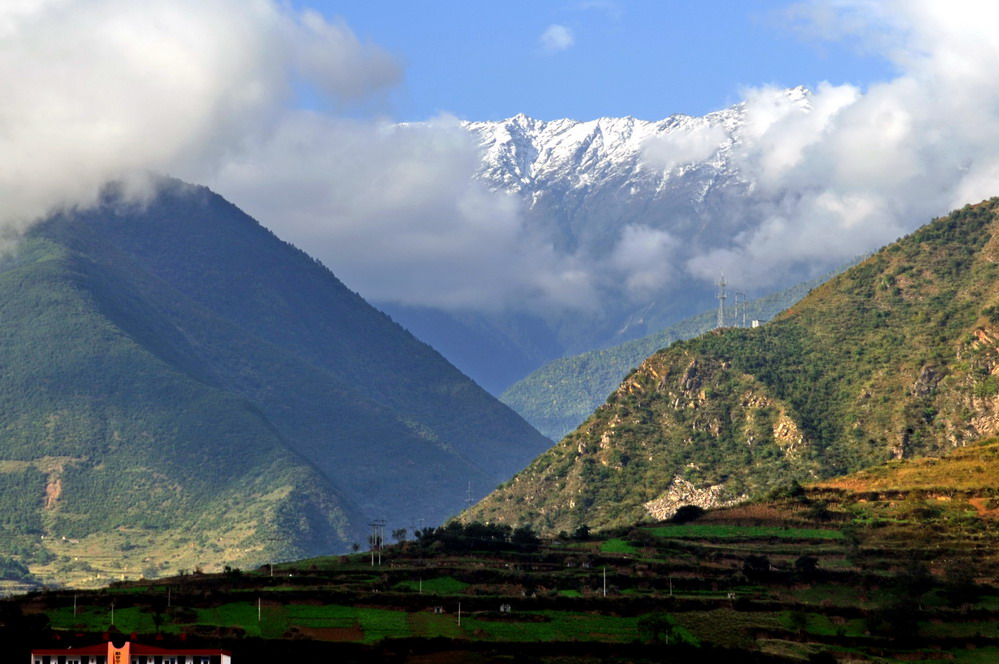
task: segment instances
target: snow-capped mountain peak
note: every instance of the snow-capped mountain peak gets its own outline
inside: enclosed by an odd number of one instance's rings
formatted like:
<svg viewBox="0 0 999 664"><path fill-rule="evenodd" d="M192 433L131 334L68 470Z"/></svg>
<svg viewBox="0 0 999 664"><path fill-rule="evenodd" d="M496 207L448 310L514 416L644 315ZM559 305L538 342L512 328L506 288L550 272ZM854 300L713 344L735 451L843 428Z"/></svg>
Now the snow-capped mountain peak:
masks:
<svg viewBox="0 0 999 664"><path fill-rule="evenodd" d="M677 114L658 121L639 120L633 117L603 118L587 121L564 119L544 121L520 114L499 122L465 122L462 126L476 137L484 153L479 177L493 188L526 194L537 191L568 189L639 177L655 190L663 189L664 182L703 164L721 173L726 171L728 151L738 139L745 115L744 103L700 117ZM799 87L776 92L776 102L791 102L806 112L810 109L808 88ZM654 183L646 176L658 168L658 178Z"/></svg>

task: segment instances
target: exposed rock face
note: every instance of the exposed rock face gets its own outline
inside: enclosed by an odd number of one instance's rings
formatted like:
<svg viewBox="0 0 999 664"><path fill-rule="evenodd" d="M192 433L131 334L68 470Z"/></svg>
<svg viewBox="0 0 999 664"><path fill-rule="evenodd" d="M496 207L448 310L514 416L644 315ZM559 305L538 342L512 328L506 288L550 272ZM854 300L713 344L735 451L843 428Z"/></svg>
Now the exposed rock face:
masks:
<svg viewBox="0 0 999 664"><path fill-rule="evenodd" d="M646 502L644 506L649 516L657 520L666 520L673 516L680 507L687 505L692 505L706 509L731 505L747 499L745 495L734 498L725 498L725 484L719 484L700 489L680 476L676 476L662 496L652 501Z"/></svg>
<svg viewBox="0 0 999 664"><path fill-rule="evenodd" d="M801 482L834 476L898 459L936 455L999 432L999 265L995 260L999 223L997 198L937 220L817 288L795 306L762 328L717 330L670 346L647 359L582 426L517 476L517 482L494 493L470 512L469 517L529 520L543 529L559 529L586 522L591 527L623 525L630 519L668 516L683 503L709 505L741 495L757 496L794 480ZM536 502L518 513L511 511L526 486Z"/></svg>

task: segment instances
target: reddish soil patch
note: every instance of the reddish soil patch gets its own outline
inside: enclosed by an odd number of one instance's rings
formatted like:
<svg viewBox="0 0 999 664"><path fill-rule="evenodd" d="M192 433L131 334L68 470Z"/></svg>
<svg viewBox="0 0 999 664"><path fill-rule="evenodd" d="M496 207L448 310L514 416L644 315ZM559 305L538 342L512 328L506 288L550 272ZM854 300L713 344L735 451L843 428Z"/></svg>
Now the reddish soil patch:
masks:
<svg viewBox="0 0 999 664"><path fill-rule="evenodd" d="M313 628L299 627L298 632L314 640L341 642L359 642L363 640L363 632L359 625L349 628Z"/></svg>
<svg viewBox="0 0 999 664"><path fill-rule="evenodd" d="M828 480L812 485L818 489L838 489L856 492L863 492L870 491L871 483L859 479L843 478Z"/></svg>
<svg viewBox="0 0 999 664"><path fill-rule="evenodd" d="M475 664L487 661L482 654L465 651L442 651L444 652L431 653L420 655L411 655L406 661L410 664Z"/></svg>
<svg viewBox="0 0 999 664"><path fill-rule="evenodd" d="M987 499L985 498L978 497L976 498L969 498L968 501L976 510L980 518L995 519L999 519L999 509L988 509L985 504Z"/></svg>
<svg viewBox="0 0 999 664"><path fill-rule="evenodd" d="M45 490L45 509L54 509L58 500L61 495L62 487L60 476L54 474L49 477Z"/></svg>

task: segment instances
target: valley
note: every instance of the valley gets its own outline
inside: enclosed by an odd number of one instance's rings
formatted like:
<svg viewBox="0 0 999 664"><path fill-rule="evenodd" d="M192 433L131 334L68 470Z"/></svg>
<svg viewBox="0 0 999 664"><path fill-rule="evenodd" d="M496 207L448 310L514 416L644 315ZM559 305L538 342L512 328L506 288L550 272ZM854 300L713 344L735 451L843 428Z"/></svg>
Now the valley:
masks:
<svg viewBox="0 0 999 664"><path fill-rule="evenodd" d="M529 531L474 524L425 529L414 538L373 552L311 559L213 575L193 573L151 581L115 582L103 590L35 593L1 603L0 631L16 624L34 625L34 638L43 641L58 633L62 644L99 642L103 632L130 634L137 642L184 641L229 649L244 662L266 661L276 652L340 657L347 661L494 661L508 657L529 657L539 662L657 661L664 655L681 662L713 657L752 662L986 662L999 655L999 517L991 481L999 463L999 441L988 440L940 458L896 462L871 470L802 487L791 483L763 501L703 512L687 510L682 518L599 532L577 531L538 541Z"/></svg>
<svg viewBox="0 0 999 664"><path fill-rule="evenodd" d="M362 3L326 0L24 0L0 4L0 660L61 664L132 659L132 664L228 664L299 661L410 664L707 664L990 664L999 660L999 93L993 4L973 1L766 0L761 2Z"/></svg>

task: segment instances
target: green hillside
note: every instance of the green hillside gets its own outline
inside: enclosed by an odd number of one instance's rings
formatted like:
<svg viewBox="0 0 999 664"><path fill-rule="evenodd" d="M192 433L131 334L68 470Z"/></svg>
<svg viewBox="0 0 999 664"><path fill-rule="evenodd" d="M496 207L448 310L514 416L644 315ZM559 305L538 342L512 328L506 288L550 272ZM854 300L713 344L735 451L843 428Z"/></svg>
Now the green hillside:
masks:
<svg viewBox="0 0 999 664"><path fill-rule="evenodd" d="M605 349L600 349L551 361L510 387L500 396L500 400L511 407L541 432L553 440L559 440L580 425L617 387L628 373L650 355L678 340L692 338L717 327L717 309L687 319L645 337ZM802 298L813 288L828 280L830 274L746 303L744 314L747 323L754 320L767 321Z"/></svg>
<svg viewBox="0 0 999 664"><path fill-rule="evenodd" d="M58 215L33 229L0 271L0 513L8 514L0 554L14 555L44 579L96 583L111 576L155 576L175 569L252 563L347 549L352 542L363 542L370 518L386 518L395 528L420 519L438 523L461 507L471 481L474 495L481 495L543 449L549 442L441 358L343 286L329 271L209 191L167 180L154 200L142 205L126 204L112 194L99 208Z"/></svg>
<svg viewBox="0 0 999 664"><path fill-rule="evenodd" d="M753 503L686 514L683 519L591 532L584 529L540 540L530 529L493 524L452 522L375 552L313 558L250 570L229 569L218 575L186 574L153 582L118 582L100 590L36 592L0 601L0 637L12 658L26 657L31 648L93 645L110 636L160 646L225 648L242 664L300 659L359 662L528 662L595 664L599 662L842 662L983 664L999 658L999 510L994 479L999 470L999 441L992 439L962 447L941 457L893 461L858 473L792 489Z"/></svg>
<svg viewBox="0 0 999 664"><path fill-rule="evenodd" d="M546 531L630 523L641 518L667 516L682 503L715 504L761 494L792 479L805 480L849 472L894 458L933 455L999 431L999 348L999 242L995 199L937 220L821 286L777 319L759 329L726 329L677 343L645 360L584 424L469 512L465 518L532 523Z"/></svg>

